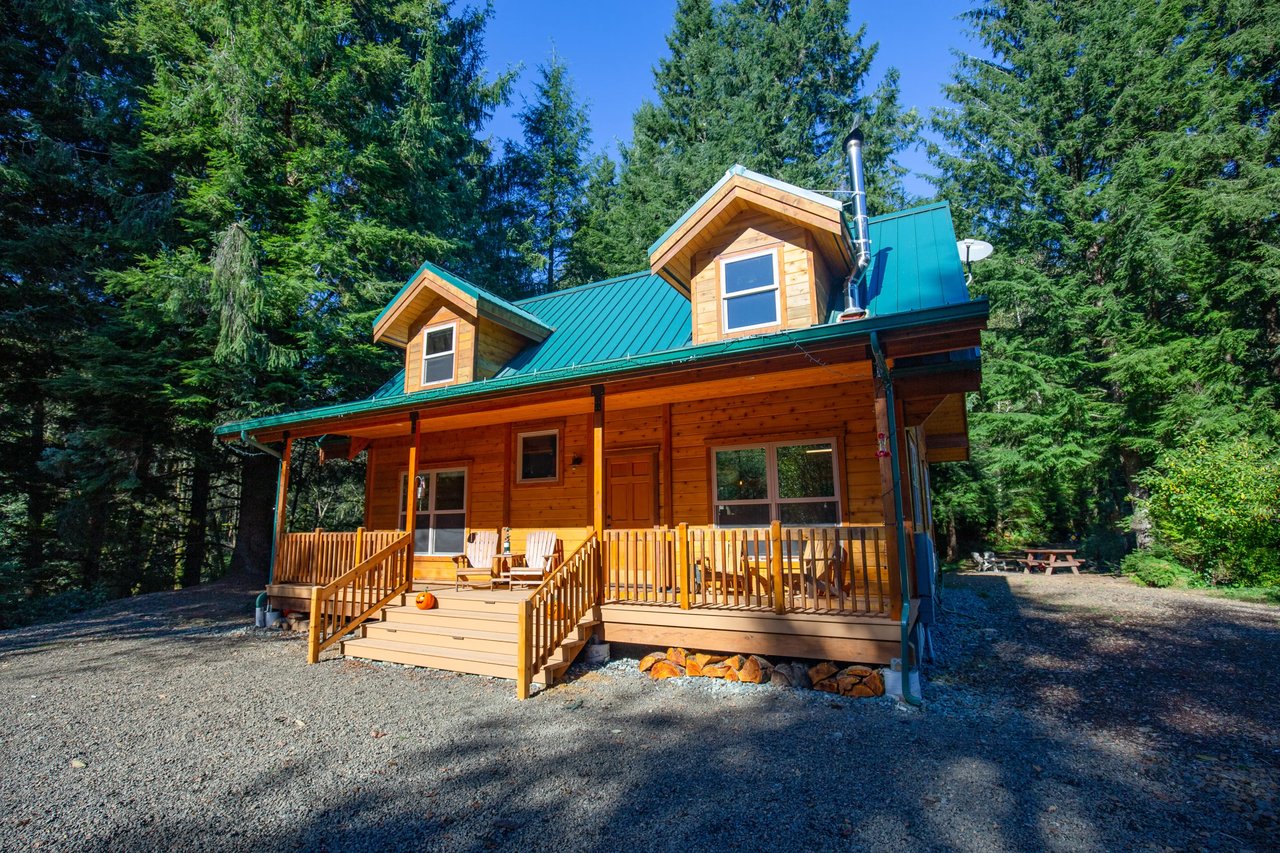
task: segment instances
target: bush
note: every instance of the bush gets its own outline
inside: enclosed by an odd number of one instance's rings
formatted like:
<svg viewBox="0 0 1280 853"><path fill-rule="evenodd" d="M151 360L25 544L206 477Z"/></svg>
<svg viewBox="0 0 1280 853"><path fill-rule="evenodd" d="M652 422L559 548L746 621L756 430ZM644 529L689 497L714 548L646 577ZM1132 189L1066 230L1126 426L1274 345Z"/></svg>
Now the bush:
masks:
<svg viewBox="0 0 1280 853"><path fill-rule="evenodd" d="M1266 586L1280 585L1280 463L1274 450L1243 438L1212 445L1203 442L1163 455L1145 481L1151 493L1147 506L1159 541L1169 548L1174 558L1214 584Z"/></svg>
<svg viewBox="0 0 1280 853"><path fill-rule="evenodd" d="M1121 571L1143 585L1161 588L1186 588L1204 585L1202 578L1193 570L1180 563L1168 552L1160 549L1153 549L1129 553L1121 562Z"/></svg>

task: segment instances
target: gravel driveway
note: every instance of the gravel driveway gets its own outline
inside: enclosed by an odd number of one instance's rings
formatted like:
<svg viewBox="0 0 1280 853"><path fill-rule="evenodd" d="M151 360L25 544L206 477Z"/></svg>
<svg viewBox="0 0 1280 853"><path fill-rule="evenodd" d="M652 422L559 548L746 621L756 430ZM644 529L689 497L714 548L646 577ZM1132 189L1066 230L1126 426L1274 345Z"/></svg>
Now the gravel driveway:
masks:
<svg viewBox="0 0 1280 853"><path fill-rule="evenodd" d="M824 694L698 679L652 683L622 659L520 704L510 682L334 659L307 668L301 639L247 628L252 592L220 587L130 599L77 621L0 634L0 761L0 850L667 850L1058 850L1275 849L1279 776L1280 609L1135 586L1111 577L964 575L947 579L947 623L940 629L923 712L903 710L889 700L846 700Z"/></svg>

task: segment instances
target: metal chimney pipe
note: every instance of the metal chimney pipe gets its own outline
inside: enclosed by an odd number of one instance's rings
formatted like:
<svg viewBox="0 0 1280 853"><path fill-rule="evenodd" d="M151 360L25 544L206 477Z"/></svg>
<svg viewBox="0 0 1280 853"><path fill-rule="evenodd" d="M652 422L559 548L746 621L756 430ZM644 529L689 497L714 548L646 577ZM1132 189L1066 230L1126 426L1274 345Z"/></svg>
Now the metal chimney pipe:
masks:
<svg viewBox="0 0 1280 853"><path fill-rule="evenodd" d="M867 206L865 178L862 155L864 136L856 126L845 138L844 147L847 157L853 195L857 255L855 275L866 269L870 262L870 245Z"/></svg>

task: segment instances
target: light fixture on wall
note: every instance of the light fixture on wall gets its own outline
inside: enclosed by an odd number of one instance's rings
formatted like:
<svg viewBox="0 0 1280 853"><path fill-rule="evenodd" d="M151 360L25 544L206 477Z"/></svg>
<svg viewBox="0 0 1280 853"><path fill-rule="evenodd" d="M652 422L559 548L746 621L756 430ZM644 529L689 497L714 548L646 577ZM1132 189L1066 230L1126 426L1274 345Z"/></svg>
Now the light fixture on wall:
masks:
<svg viewBox="0 0 1280 853"><path fill-rule="evenodd" d="M576 473L578 467L582 464L583 460L582 456L576 454L571 457L571 467L574 473Z"/></svg>

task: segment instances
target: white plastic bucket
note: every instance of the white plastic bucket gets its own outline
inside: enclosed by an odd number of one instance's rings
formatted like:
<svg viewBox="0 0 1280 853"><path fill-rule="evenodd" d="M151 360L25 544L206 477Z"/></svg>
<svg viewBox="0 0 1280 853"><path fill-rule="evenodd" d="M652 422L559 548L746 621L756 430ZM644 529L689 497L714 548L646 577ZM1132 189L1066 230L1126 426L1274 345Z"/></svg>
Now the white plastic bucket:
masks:
<svg viewBox="0 0 1280 853"><path fill-rule="evenodd" d="M271 628L276 627L283 618L282 612L268 609L265 613L265 623L264 627Z"/></svg>

